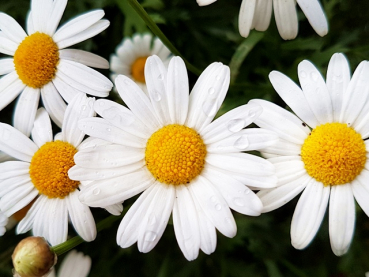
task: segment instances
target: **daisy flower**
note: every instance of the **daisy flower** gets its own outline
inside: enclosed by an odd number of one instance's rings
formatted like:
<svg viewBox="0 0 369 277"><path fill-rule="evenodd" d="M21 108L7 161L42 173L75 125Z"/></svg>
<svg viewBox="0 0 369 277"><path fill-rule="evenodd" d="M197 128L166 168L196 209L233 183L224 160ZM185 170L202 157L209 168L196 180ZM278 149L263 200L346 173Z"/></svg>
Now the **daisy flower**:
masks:
<svg viewBox="0 0 369 277"><path fill-rule="evenodd" d="M265 31L269 26L272 15L272 10L274 6L274 14L278 30L282 38L286 40L294 39L297 35L298 31L298 18L296 8L296 2L297 2L315 31L321 36L325 36L328 32L328 24L323 10L318 0L243 0L241 6L239 16L239 31L242 37L248 37L250 30L255 29L258 31ZM196 0L200 6L209 5L217 0Z"/></svg>
<svg viewBox="0 0 369 277"><path fill-rule="evenodd" d="M100 97L106 97L113 86L110 80L98 72L87 67L108 68L109 64L105 59L83 50L64 49L94 36L106 29L109 25L109 20L101 19L104 15L104 10L95 10L79 16L71 20L56 30L66 6L68 0L32 0L27 22L27 33L11 16L0 12L0 52L14 57L0 59L0 75L4 75L0 80L0 110L4 108L20 94L15 110L13 119L15 127L29 137L32 128L38 106L40 94L44 105L52 120L60 127L62 123L66 106L64 99L68 104L74 96L79 91Z"/></svg>
<svg viewBox="0 0 369 277"><path fill-rule="evenodd" d="M280 135L280 141L272 147L267 147L261 150L275 166L279 184L276 188L263 190L257 193L264 205L263 212L269 212L282 206L303 191L295 210L291 225L291 244L298 249L303 249L312 241L320 226L329 202L329 233L332 250L338 256L345 254L348 250L353 236L355 221L355 199L367 215L369 215L369 167L368 156L369 146L368 142L369 132L369 62L364 61L358 66L351 79L348 61L342 54L334 54L328 66L326 82L313 64L305 60L298 65L298 75L301 88L285 75L276 71L270 73L269 78L276 91L296 115L272 103L262 100L254 100L250 102L263 106L263 112L254 122L263 129L275 131Z"/></svg>
<svg viewBox="0 0 369 277"><path fill-rule="evenodd" d="M78 198L79 192L79 183L68 178L67 172L74 164L73 158L78 149L83 148L84 143L80 144L85 134L77 128L77 119L93 116L93 107L94 99L87 98L85 94L81 93L68 105L64 119L62 131L53 140L51 122L47 113L44 108L38 109L32 133L33 141L15 128L0 122L0 149L19 160L4 162L0 165L0 211L9 217L23 208L32 201L35 200L27 214L19 223L17 227L17 233L23 233L33 229L33 235L45 237L53 246L66 241L68 230L68 215L78 234L86 241L94 240L96 233L96 226L89 207L81 203Z"/></svg>
<svg viewBox="0 0 369 277"><path fill-rule="evenodd" d="M63 260L57 274L56 275L55 270L54 268L48 276L49 277L87 277L91 267L91 258L88 256L83 255L81 252L77 252L76 250L72 250Z"/></svg>
<svg viewBox="0 0 369 277"><path fill-rule="evenodd" d="M131 38L124 38L121 43L116 47L116 54L112 54L110 58L111 70L112 71L111 78L113 82L120 73L132 79L143 91L147 93L144 71L146 61L149 56L156 55L163 61L166 66L169 64L171 53L166 46L162 43L160 39L148 33L146 34L136 34Z"/></svg>
<svg viewBox="0 0 369 277"><path fill-rule="evenodd" d="M102 118L84 119L79 121L79 128L91 136L106 140L114 144L80 151L75 157L75 166L69 170L69 177L74 180L95 179L80 193L80 200L88 205L99 207L117 203L143 192L125 215L117 231L117 243L124 248L129 247L137 241L139 251L146 253L155 246L164 232L171 213L173 214L174 231L180 248L187 259L192 260L197 257L200 248L207 254L213 253L216 246L216 229L227 237L235 236L237 228L230 208L243 214L254 216L259 215L262 208L261 202L248 186L255 188L269 188L277 185L273 165L262 158L242 152L257 149L271 145L278 139L275 133L259 129L245 129L262 111L261 106L250 104L244 105L229 112L212 122L225 97L229 85L230 75L228 67L220 63L213 63L202 73L190 95L186 68L182 59L178 57L171 58L168 71L158 56L150 56L145 64L145 77L148 89L148 96L128 77L120 75L116 78L116 86L119 94L130 109L107 100L97 100L94 106L95 110Z"/></svg>

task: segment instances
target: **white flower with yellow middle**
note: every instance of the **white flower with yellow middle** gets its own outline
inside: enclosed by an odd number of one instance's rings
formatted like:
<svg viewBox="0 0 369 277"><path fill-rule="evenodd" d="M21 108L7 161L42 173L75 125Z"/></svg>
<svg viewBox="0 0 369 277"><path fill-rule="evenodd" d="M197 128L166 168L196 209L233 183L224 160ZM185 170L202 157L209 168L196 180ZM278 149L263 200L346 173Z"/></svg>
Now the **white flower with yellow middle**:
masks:
<svg viewBox="0 0 369 277"><path fill-rule="evenodd" d="M57 28L68 1L64 0L31 0L31 7L27 21L27 34L23 29L13 18L4 13L0 13L0 52L14 57L0 59L0 75L4 75L0 80L0 110L4 108L20 94L14 113L14 126L28 136L31 132L39 102L40 94L45 108L54 122L61 127L66 106L65 102L69 103L78 92L82 92L99 97L106 97L113 86L109 79L89 67L104 68L109 68L109 62L94 54L80 50L66 48L97 35L109 26L109 20L101 19L104 15L104 10L95 10L79 16L69 21L57 30Z"/></svg>
<svg viewBox="0 0 369 277"><path fill-rule="evenodd" d="M190 95L186 68L182 59L178 57L171 58L168 70L158 56L152 56L147 59L145 67L145 76L149 97L130 78L120 75L116 78L116 86L119 94L130 109L108 100L99 100L95 102L94 109L102 118L81 119L78 126L87 134L110 142L113 144L82 150L75 156L76 165L69 171L69 176L75 180L93 180L80 194L80 201L94 207L102 207L121 202L138 194L142 193L123 218L117 233L117 242L123 249L137 242L140 252L148 252L157 244L165 229L171 213L173 214L174 231L180 248L187 259L192 260L197 257L200 248L207 254L213 253L216 246L216 229L227 237L236 236L237 227L230 208L240 213L257 217L262 209L261 202L250 188L267 188L274 187L276 183L273 166L265 159L242 152L254 150L272 145L278 138L275 133L259 129L245 129L262 111L261 106L249 104L235 108L212 122L226 95L230 79L229 68L221 63L214 63L207 67L199 78Z"/></svg>

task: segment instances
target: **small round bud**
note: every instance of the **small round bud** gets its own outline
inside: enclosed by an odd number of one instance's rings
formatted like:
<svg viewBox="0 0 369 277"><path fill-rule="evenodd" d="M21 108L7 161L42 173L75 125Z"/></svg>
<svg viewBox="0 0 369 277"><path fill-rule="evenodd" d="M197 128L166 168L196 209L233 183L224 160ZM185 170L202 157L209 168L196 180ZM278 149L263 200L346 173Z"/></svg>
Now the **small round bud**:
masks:
<svg viewBox="0 0 369 277"><path fill-rule="evenodd" d="M43 276L48 273L55 264L57 260L57 257L55 253L51 251L51 249L49 245L45 239L41 237L28 237L19 242L14 251L12 255L12 259L14 268L19 277L39 277Z"/></svg>

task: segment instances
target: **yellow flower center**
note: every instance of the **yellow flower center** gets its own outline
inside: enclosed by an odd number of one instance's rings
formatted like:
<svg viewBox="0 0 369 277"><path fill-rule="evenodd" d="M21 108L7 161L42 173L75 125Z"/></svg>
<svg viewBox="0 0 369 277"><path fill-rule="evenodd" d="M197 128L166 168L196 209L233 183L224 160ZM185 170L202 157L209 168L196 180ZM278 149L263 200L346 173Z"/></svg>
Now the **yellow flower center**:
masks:
<svg viewBox="0 0 369 277"><path fill-rule="evenodd" d="M75 147L66 142L60 141L46 142L34 155L31 161L29 174L33 183L40 193L52 198L63 198L75 190L78 186L80 182L69 179L68 174L68 170L75 165L74 160L74 156L77 151Z"/></svg>
<svg viewBox="0 0 369 277"><path fill-rule="evenodd" d="M131 67L132 77L133 75L134 80L138 82L145 83L145 79L144 72L145 64L148 57L138 57L133 63Z"/></svg>
<svg viewBox="0 0 369 277"><path fill-rule="evenodd" d="M186 184L199 175L204 167L206 153L207 153L205 145L201 137L197 132L190 128L182 125L172 124L164 127L155 132L149 139L146 146L145 158L147 167L156 179L163 183L175 185Z"/></svg>
<svg viewBox="0 0 369 277"><path fill-rule="evenodd" d="M58 47L51 37L46 34L37 32L26 37L19 45L14 55L14 65L17 73L21 81L28 86L34 88L41 88L52 80L55 76L59 59Z"/></svg>
<svg viewBox="0 0 369 277"><path fill-rule="evenodd" d="M309 175L326 186L345 184L350 182L358 176L364 167L366 160L366 149L365 144L360 134L356 133L356 131L345 124L339 123L327 123L314 128L311 133L305 140L301 150L301 158Z"/></svg>

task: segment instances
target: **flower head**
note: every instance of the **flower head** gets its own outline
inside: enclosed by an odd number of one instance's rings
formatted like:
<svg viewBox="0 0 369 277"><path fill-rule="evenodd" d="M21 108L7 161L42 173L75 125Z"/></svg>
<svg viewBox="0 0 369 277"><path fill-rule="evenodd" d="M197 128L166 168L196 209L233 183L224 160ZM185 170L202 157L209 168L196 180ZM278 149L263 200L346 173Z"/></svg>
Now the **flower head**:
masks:
<svg viewBox="0 0 369 277"><path fill-rule="evenodd" d="M200 248L207 254L213 253L216 246L216 229L229 238L236 235L236 225L230 208L243 214L258 216L262 208L260 201L250 188L274 187L276 182L273 166L262 158L241 152L257 149L272 145L278 138L273 132L257 129L244 129L263 111L259 105L247 104L230 111L212 122L225 97L230 79L229 68L220 63L213 63L202 73L190 96L186 68L182 59L178 57L171 58L168 70L157 56L150 56L145 64L145 75L149 97L129 78L121 75L116 78L116 85L119 94L130 109L107 100L97 100L94 106L96 112L103 117L80 120L79 125L82 130L91 136L106 140L114 144L79 151L75 157L76 164L68 173L73 180L94 179L82 192L80 196L81 201L92 206L103 206L119 203L133 196L143 192L124 217L118 229L117 242L121 247L128 247L137 241L140 252L148 252L157 244L165 229L171 213L173 214L174 229L179 246L187 259L192 260L196 258Z"/></svg>
<svg viewBox="0 0 369 277"><path fill-rule="evenodd" d="M369 136L369 85L367 79L369 72L369 64L366 60L360 64L351 78L348 62L342 54L333 54L328 67L326 82L313 64L308 61L301 62L298 67L298 72L301 88L280 72L272 71L269 76L271 82L278 93L296 115L289 112L272 103L262 100L252 100L251 102L263 106L263 112L254 122L262 128L277 132L281 138L275 145L261 150L276 167L276 173L279 179L277 188L263 190L258 193L264 205L263 212L271 211L283 205L303 191L295 210L291 225L291 241L293 246L298 249L304 248L311 242L318 230L329 202L329 235L333 252L339 256L347 252L353 236L355 220L355 198L366 214L369 215L368 203L369 197L368 145L366 140Z"/></svg>
<svg viewBox="0 0 369 277"><path fill-rule="evenodd" d="M4 108L20 94L14 113L14 126L28 136L31 132L39 102L40 94L44 105L52 120L61 127L66 106L65 101L69 103L77 93L81 92L101 97L106 97L113 85L106 77L88 67L108 68L109 64L105 59L85 51L66 48L92 37L106 29L109 25L109 21L101 18L105 15L101 9L89 12L71 20L57 30L58 25L67 4L67 0L53 1L31 0L31 7L27 21L27 34L13 18L4 13L0 13L0 52L13 57L0 59L0 75L5 75L0 82L0 92L7 97L0 99L0 109Z"/></svg>
<svg viewBox="0 0 369 277"><path fill-rule="evenodd" d="M130 78L145 92L147 92L146 82L144 72L146 61L149 56L156 55L163 61L166 66L168 66L171 54L171 53L158 37L154 37L150 34L136 34L131 38L124 38L121 43L116 47L116 54L112 54L110 60L112 73L111 78L113 81L120 73Z"/></svg>

